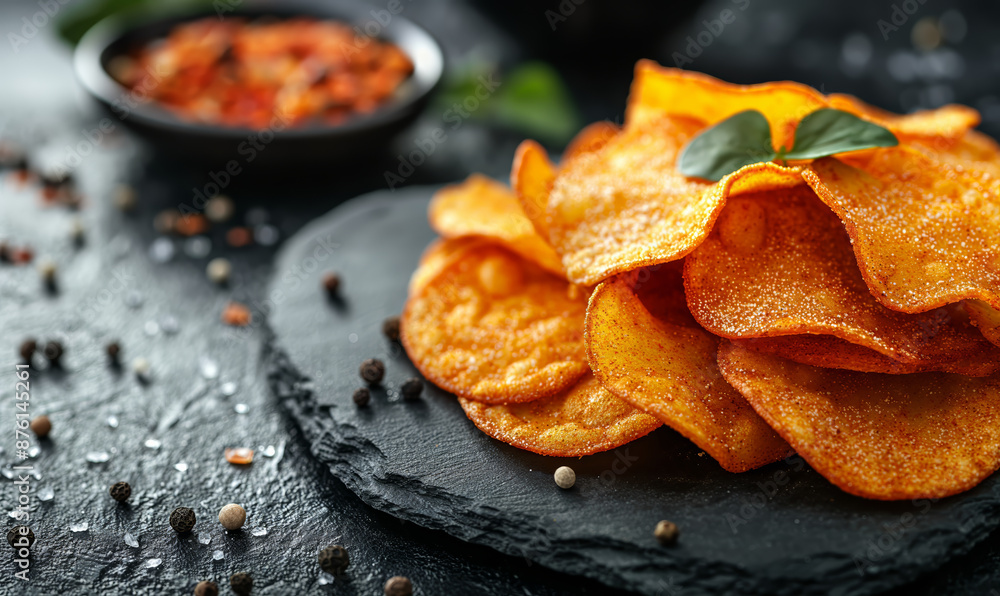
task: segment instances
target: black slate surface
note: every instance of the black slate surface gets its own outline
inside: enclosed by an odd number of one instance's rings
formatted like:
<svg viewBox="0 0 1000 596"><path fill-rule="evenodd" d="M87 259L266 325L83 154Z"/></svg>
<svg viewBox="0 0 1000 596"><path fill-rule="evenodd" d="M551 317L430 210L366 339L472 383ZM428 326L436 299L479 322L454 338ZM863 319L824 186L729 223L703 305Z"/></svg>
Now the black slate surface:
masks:
<svg viewBox="0 0 1000 596"><path fill-rule="evenodd" d="M519 450L489 438L467 420L453 397L429 385L421 402L403 403L396 388L416 371L400 347L380 334L382 320L402 310L408 278L432 235L424 212L432 189L376 193L350 202L304 228L280 253L269 293L275 304L269 320L280 347L273 360L272 384L311 442L311 452L368 503L395 516L564 571L646 594L760 593L764 594L873 593L901 587L974 547L996 527L1000 510L1000 475L960 496L943 500L887 503L865 500L842 493L797 458L739 475L729 474L683 438L666 427L615 451L576 459L548 458ZM350 401L353 390L362 385L357 366L371 356L387 362L386 380L368 408L359 409ZM671 519L681 527L681 541L675 548L662 548L651 535L658 519ZM320 278L329 269L342 275L342 299L331 303L320 290ZM577 487L563 492L553 484L552 471L567 464L577 471Z"/></svg>

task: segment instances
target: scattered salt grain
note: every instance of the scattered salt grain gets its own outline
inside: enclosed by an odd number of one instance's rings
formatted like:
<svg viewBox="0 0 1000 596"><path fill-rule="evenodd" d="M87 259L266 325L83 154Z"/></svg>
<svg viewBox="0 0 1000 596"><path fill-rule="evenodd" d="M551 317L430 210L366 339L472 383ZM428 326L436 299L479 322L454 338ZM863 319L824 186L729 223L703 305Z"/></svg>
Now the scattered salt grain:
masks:
<svg viewBox="0 0 1000 596"><path fill-rule="evenodd" d="M74 533L80 533L88 531L89 527L88 522L84 521L85 522L80 522L69 526L69 530Z"/></svg>
<svg viewBox="0 0 1000 596"><path fill-rule="evenodd" d="M85 458L87 462L92 463L104 463L110 460L110 453L103 451L91 451L86 453Z"/></svg>
<svg viewBox="0 0 1000 596"><path fill-rule="evenodd" d="M126 545L127 545L133 548L139 548L139 543L136 537L130 533L126 532L123 538Z"/></svg>
<svg viewBox="0 0 1000 596"><path fill-rule="evenodd" d="M40 501L46 502L50 501L54 499L54 491L51 487L47 487L42 489L38 492L37 497Z"/></svg>
<svg viewBox="0 0 1000 596"><path fill-rule="evenodd" d="M156 568L162 563L162 559L158 558L151 558L146 561L145 566L148 569Z"/></svg>
<svg viewBox="0 0 1000 596"><path fill-rule="evenodd" d="M234 408L235 412L239 414L245 414L249 412L249 405L242 403L237 403Z"/></svg>
<svg viewBox="0 0 1000 596"><path fill-rule="evenodd" d="M212 558L214 561L218 561L223 559L224 557L224 553L220 550L215 550L212 554Z"/></svg>
<svg viewBox="0 0 1000 596"><path fill-rule="evenodd" d="M251 532L252 535L258 537L267 535L268 531L265 527L260 527L253 529Z"/></svg>

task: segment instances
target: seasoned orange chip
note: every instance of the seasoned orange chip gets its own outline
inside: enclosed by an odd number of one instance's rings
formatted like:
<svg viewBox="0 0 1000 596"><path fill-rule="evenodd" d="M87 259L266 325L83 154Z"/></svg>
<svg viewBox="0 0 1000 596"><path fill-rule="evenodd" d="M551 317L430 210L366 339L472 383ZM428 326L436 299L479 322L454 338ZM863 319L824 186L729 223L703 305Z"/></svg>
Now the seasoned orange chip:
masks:
<svg viewBox="0 0 1000 596"><path fill-rule="evenodd" d="M889 500L946 497L969 489L1000 468L1000 375L978 378L942 373L925 373L909 375L884 375L811 367L725 343L719 350L719 365L724 376L815 470L844 491L867 498Z"/></svg>
<svg viewBox="0 0 1000 596"><path fill-rule="evenodd" d="M790 453L790 448L722 377L716 364L716 353L719 340L696 325L685 310L680 272L675 267L663 266L652 272L642 270L604 282L594 291L587 313L587 342L589 359L595 375L611 393L659 419L687 437L717 460L724 469L734 472L750 470L781 459ZM646 298L645 302L636 294L637 290Z"/></svg>
<svg viewBox="0 0 1000 596"><path fill-rule="evenodd" d="M521 404L487 404L462 398L458 398L466 413L476 426L491 437L529 451L550 456L577 457L615 448L645 435L662 425L659 420L641 412L608 392L590 373L573 386L555 395Z"/></svg>
<svg viewBox="0 0 1000 596"><path fill-rule="evenodd" d="M1000 350L985 340L957 303L920 314L903 314L882 306L871 294L859 270L849 238L840 220L806 185L795 188L731 198L710 235L685 261L685 290L692 315L710 332L728 338L754 338L808 334L829 335L880 353L882 357L835 342L814 339L763 343L785 347L781 354L800 362L855 370L900 373L934 370L984 376L1000 370Z"/></svg>
<svg viewBox="0 0 1000 596"><path fill-rule="evenodd" d="M556 167L550 160L546 151L536 141L526 140L517 147L511 173L511 185L526 215L542 237L549 239L549 220L547 210L549 197L556 175Z"/></svg>
<svg viewBox="0 0 1000 596"><path fill-rule="evenodd" d="M974 164L963 166L934 159L915 148L902 146L877 150L863 157L853 157L851 166L835 158L815 160L802 174L824 202L833 209L844 223L852 239L857 260L868 287L878 300L890 308L903 312L919 313L965 299L980 299L1000 309L1000 179Z"/></svg>
<svg viewBox="0 0 1000 596"><path fill-rule="evenodd" d="M548 244L545 239L536 232L532 223L523 210L516 195L504 185L485 176L474 174L462 183L445 187L436 193L429 207L429 219L432 228L444 237L453 238L468 236L478 236L495 240L524 257L555 273L562 273L562 268L559 257Z"/></svg>
<svg viewBox="0 0 1000 596"><path fill-rule="evenodd" d="M969 300L964 302L964 306L970 317L973 323L989 341L1000 347L1000 311L991 307L984 302L976 300Z"/></svg>
<svg viewBox="0 0 1000 596"><path fill-rule="evenodd" d="M437 385L460 396L489 403L518 403L553 395L571 386L588 371L583 336L586 295L565 281L515 254L495 245L484 245L468 249L410 296L401 318L401 340L412 361L425 377Z"/></svg>
<svg viewBox="0 0 1000 596"><path fill-rule="evenodd" d="M580 155L569 162L556 178L547 200L549 241L561 257L570 281L591 285L612 275L637 268L680 259L697 246L709 232L731 189L747 192L802 183L798 169L782 167L770 162L749 165L714 184L681 175L674 167L680 149L698 129L698 125L684 119L666 118L644 129L633 128L612 139L600 151Z"/></svg>
<svg viewBox="0 0 1000 596"><path fill-rule="evenodd" d="M461 237L457 238L439 238L434 240L425 250L421 257L417 268L411 276L408 287L408 295L413 295L435 276L460 257L469 248L490 244L489 240L478 237Z"/></svg>
<svg viewBox="0 0 1000 596"><path fill-rule="evenodd" d="M599 121L591 124L582 129L567 146L561 159L564 163L580 155L597 151L605 145L621 131L620 127L610 121Z"/></svg>
<svg viewBox="0 0 1000 596"><path fill-rule="evenodd" d="M755 85L734 85L700 73L661 66L649 60L640 60L637 64L626 111L626 129L649 127L665 115L680 116L696 119L704 126L711 126L737 113L751 109L761 112L770 123L774 148L791 147L795 128L801 119L812 112L829 106L826 97L811 87L793 82L774 82Z"/></svg>

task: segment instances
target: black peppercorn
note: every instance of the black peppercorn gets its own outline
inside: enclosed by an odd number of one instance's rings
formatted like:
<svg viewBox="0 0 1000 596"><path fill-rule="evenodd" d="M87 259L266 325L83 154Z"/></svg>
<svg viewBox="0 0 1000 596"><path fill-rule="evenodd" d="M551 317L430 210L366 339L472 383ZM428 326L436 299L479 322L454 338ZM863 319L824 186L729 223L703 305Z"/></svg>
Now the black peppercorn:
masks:
<svg viewBox="0 0 1000 596"><path fill-rule="evenodd" d="M318 557L318 561L321 568L328 573L333 574L339 574L346 570L349 565L349 556L347 550L342 546L338 545L334 545L325 548L320 551Z"/></svg>
<svg viewBox="0 0 1000 596"><path fill-rule="evenodd" d="M10 247L6 242L0 241L0 262L4 263L8 263L12 261L12 256Z"/></svg>
<svg viewBox="0 0 1000 596"><path fill-rule="evenodd" d="M121 352L121 346L116 342L111 342L106 347L106 353L110 362L114 365L119 365L120 363L119 357Z"/></svg>
<svg viewBox="0 0 1000 596"><path fill-rule="evenodd" d="M420 379L415 377L409 379L402 384L401 389L401 394L405 400L410 401L418 399L423 391L424 385L423 381Z"/></svg>
<svg viewBox="0 0 1000 596"><path fill-rule="evenodd" d="M10 528L7 534L7 540L11 547L15 549L26 548L30 548L33 544L35 540L34 534L30 527L19 525Z"/></svg>
<svg viewBox="0 0 1000 596"><path fill-rule="evenodd" d="M177 507L171 514L169 520L170 525L177 533L182 534L190 532L193 528L196 522L196 516L192 509L184 507Z"/></svg>
<svg viewBox="0 0 1000 596"><path fill-rule="evenodd" d="M385 366L379 359L367 359L362 364L360 368L360 374L363 379L370 384L375 385L379 384L383 379L385 371Z"/></svg>
<svg viewBox="0 0 1000 596"><path fill-rule="evenodd" d="M328 295L332 297L337 295L340 285L340 279L338 273L331 272L324 275L322 283L323 286Z"/></svg>
<svg viewBox="0 0 1000 596"><path fill-rule="evenodd" d="M195 596L218 596L219 591L216 583L209 581L201 581L195 586L194 593Z"/></svg>
<svg viewBox="0 0 1000 596"><path fill-rule="evenodd" d="M362 407L367 406L370 400L370 393L369 389L365 388L359 388L353 393L352 398L354 402L357 406Z"/></svg>
<svg viewBox="0 0 1000 596"><path fill-rule="evenodd" d="M112 485L109 490L110 495L115 501L122 502L128 500L131 494L131 487L127 482L121 481Z"/></svg>
<svg viewBox="0 0 1000 596"><path fill-rule="evenodd" d="M413 592L412 582L408 578L400 576L396 576L389 579L384 586L384 592L386 596L411 596Z"/></svg>
<svg viewBox="0 0 1000 596"><path fill-rule="evenodd" d="M679 535L679 529L675 523L666 520L662 520L657 523L654 531L654 535L661 545L671 545L677 542Z"/></svg>
<svg viewBox="0 0 1000 596"><path fill-rule="evenodd" d="M64 352L62 344L59 342L54 340L46 343L43 352L45 356L53 366L59 366Z"/></svg>
<svg viewBox="0 0 1000 596"><path fill-rule="evenodd" d="M230 585L233 592L241 596L249 595L253 586L253 580L249 573L239 572L232 575L230 579Z"/></svg>
<svg viewBox="0 0 1000 596"><path fill-rule="evenodd" d="M30 363L34 354L37 349L37 343L35 339L29 338L24 340L20 346L19 351L21 358L24 363Z"/></svg>
<svg viewBox="0 0 1000 596"><path fill-rule="evenodd" d="M382 330L384 335L391 341L399 341L400 337L400 316L392 316L387 318L383 321Z"/></svg>

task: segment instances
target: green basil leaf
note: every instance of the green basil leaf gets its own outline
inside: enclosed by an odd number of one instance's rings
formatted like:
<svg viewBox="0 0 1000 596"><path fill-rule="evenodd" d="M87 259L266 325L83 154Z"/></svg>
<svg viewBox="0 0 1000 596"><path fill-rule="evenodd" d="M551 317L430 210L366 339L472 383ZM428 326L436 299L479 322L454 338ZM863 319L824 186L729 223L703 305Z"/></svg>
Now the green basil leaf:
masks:
<svg viewBox="0 0 1000 596"><path fill-rule="evenodd" d="M886 147L898 145L898 141L894 134L885 128L861 119L847 112L830 108L825 108L812 112L803 118L796 129L793 148L782 157L789 160L814 159L845 152L876 147Z"/></svg>
<svg viewBox="0 0 1000 596"><path fill-rule="evenodd" d="M736 114L703 131L686 145L679 158L678 165L679 172L687 176L716 181L746 165L774 160L776 155L773 149L769 124L763 114L755 110L748 110Z"/></svg>

